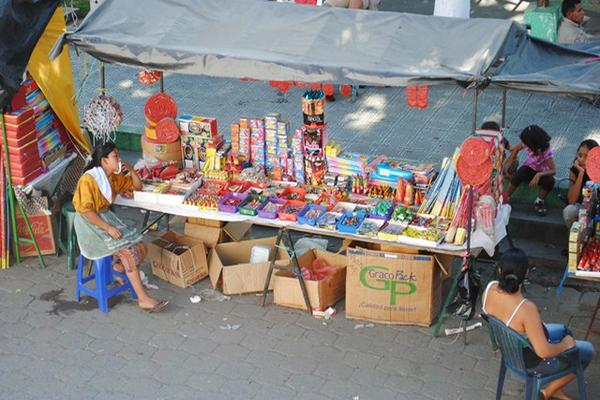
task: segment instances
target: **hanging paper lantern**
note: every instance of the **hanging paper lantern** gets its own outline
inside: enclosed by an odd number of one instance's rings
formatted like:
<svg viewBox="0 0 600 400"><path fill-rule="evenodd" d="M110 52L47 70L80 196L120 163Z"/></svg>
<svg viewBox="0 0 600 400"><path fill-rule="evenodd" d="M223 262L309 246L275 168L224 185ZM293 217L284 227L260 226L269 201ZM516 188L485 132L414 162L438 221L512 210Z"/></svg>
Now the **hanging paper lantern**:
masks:
<svg viewBox="0 0 600 400"><path fill-rule="evenodd" d="M160 80L161 76L161 71L155 70L143 70L138 73L137 78L138 76L138 81L143 84L149 86L154 84Z"/></svg>
<svg viewBox="0 0 600 400"><path fill-rule="evenodd" d="M348 97L352 95L352 86L350 85L340 85L340 92L342 96Z"/></svg>
<svg viewBox="0 0 600 400"><path fill-rule="evenodd" d="M485 162L490 156L490 147L488 143L481 138L470 137L465 140L461 146L460 151L460 155L466 163L470 165L475 166L479 165Z"/></svg>
<svg viewBox="0 0 600 400"><path fill-rule="evenodd" d="M164 93L157 93L150 97L147 101L144 108L144 113L147 120L151 126L155 126L158 122L164 118L176 118L177 114L177 105L174 99L170 96Z"/></svg>
<svg viewBox="0 0 600 400"><path fill-rule="evenodd" d="M493 164L490 158L485 159L483 163L476 165L470 164L460 155L456 163L456 171L463 185L479 186L487 182L491 177L493 169Z"/></svg>
<svg viewBox="0 0 600 400"><path fill-rule="evenodd" d="M600 147L596 147L588 151L585 166L586 172L590 178L594 183L600 183Z"/></svg>
<svg viewBox="0 0 600 400"><path fill-rule="evenodd" d="M84 113L83 122L90 133L94 136L96 140L103 143L107 141L114 141L114 134L121 123L122 123L123 115L120 105L113 97L105 95L101 95L91 99L84 107Z"/></svg>
<svg viewBox="0 0 600 400"><path fill-rule="evenodd" d="M160 143L168 144L176 141L179 137L179 128L175 119L167 117L168 118L164 118L158 122L155 129L156 133L156 140Z"/></svg>

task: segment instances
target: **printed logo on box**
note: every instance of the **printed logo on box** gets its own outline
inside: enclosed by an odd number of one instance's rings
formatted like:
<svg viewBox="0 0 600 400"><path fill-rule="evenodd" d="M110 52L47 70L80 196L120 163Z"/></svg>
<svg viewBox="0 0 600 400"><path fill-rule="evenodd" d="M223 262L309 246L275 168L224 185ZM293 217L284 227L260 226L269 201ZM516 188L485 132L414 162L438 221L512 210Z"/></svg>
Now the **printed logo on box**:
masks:
<svg viewBox="0 0 600 400"><path fill-rule="evenodd" d="M416 277L413 273L407 274L402 270L398 270L391 272L387 267L381 266L367 266L361 269L359 278L362 285L369 289L390 292L390 305L395 307L397 296L407 296L417 292Z"/></svg>

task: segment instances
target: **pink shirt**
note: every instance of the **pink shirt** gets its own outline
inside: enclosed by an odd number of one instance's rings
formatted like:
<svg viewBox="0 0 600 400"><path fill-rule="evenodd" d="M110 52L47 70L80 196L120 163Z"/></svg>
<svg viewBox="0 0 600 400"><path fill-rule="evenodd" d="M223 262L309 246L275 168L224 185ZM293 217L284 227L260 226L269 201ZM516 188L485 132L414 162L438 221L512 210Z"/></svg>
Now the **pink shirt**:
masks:
<svg viewBox="0 0 600 400"><path fill-rule="evenodd" d="M553 152L550 147L541 153L540 154L536 154L527 147L525 147L527 154L527 158L523 165L529 167L537 172L544 172L550 169L546 161L553 158Z"/></svg>

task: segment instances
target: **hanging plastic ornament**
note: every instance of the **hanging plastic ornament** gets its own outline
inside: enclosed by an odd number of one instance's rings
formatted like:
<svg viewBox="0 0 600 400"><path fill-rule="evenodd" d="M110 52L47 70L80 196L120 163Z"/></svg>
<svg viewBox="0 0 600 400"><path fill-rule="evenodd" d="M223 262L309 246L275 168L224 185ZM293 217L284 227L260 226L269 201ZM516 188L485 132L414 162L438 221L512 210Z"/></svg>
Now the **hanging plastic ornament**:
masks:
<svg viewBox="0 0 600 400"><path fill-rule="evenodd" d="M122 123L123 117L123 113L119 104L113 97L105 95L100 95L91 99L84 107L84 114L83 123L94 137L96 141L104 143L108 141L114 141L116 137L116 133L118 126Z"/></svg>
<svg viewBox="0 0 600 400"><path fill-rule="evenodd" d="M161 71L155 70L142 70L137 74L138 80L141 84L149 86L154 84L160 80L161 75Z"/></svg>

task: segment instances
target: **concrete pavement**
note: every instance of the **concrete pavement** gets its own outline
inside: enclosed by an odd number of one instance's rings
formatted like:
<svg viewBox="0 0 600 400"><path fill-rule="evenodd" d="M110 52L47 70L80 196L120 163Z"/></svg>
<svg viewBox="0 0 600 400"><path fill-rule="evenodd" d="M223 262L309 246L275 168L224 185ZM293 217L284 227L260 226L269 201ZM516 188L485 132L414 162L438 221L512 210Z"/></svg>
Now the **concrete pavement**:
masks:
<svg viewBox="0 0 600 400"><path fill-rule="evenodd" d="M302 311L283 308L271 304L271 295L267 307L259 306L260 297L253 294L236 296L224 302L206 300L193 305L188 298L209 287L208 278L190 288L180 289L152 277L147 264L143 268L159 289L151 294L171 301L168 311L154 315L141 312L127 295L121 296L106 315L100 314L92 300L84 299L81 304L74 303L75 272L66 270L66 258L46 257L49 267L42 271L34 258L28 258L20 265L0 273L0 399L249 399L442 400L493 399L500 362L499 353L493 352L484 328L469 334L469 343L465 348L462 338L432 338L432 329L402 326L355 327L361 322L344 319L344 301L337 305L338 316L328 321L314 319ZM553 289L532 284L527 287L527 297L537 303L545 321L569 323L578 339L582 337L599 293L582 293L568 287L558 299ZM589 398L600 392L600 364L596 360L586 371ZM506 382L503 400L523 399L523 385L510 377ZM136 211L117 209L128 223L141 224L141 215ZM592 335L591 341L599 348L600 335ZM486 278L492 272L486 263L483 267ZM227 325L239 325L238 329L228 331ZM575 395L574 385L567 391ZM446 326L458 326L456 320Z"/></svg>

